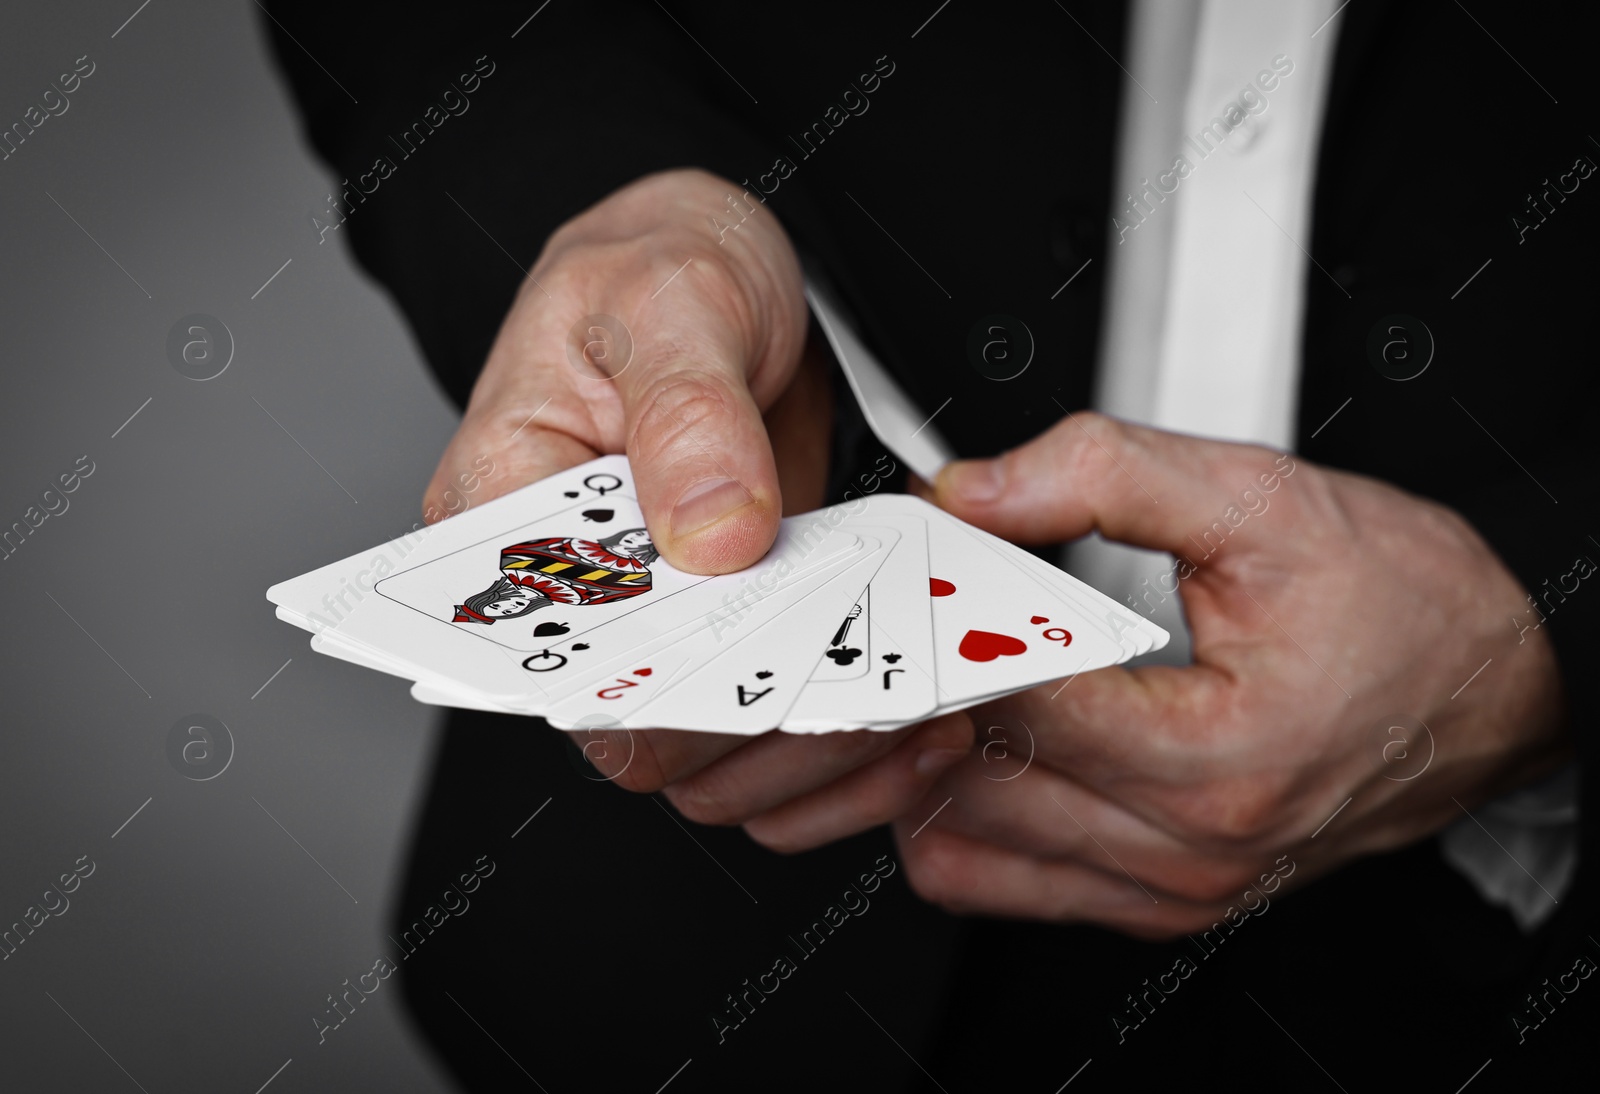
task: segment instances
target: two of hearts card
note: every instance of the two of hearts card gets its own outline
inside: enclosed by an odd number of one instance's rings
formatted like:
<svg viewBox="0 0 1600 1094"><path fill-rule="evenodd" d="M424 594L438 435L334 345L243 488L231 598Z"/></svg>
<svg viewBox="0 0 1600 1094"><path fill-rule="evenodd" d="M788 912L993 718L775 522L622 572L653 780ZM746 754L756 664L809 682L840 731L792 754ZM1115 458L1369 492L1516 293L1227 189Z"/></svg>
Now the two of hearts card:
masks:
<svg viewBox="0 0 1600 1094"><path fill-rule="evenodd" d="M784 520L770 552L744 571L707 577L678 570L661 558L646 527L625 456L606 456L539 481L404 537L275 585L266 592L281 619L311 632L317 652L411 680L414 698L432 704L540 716L557 728L664 728L740 734L894 728L1126 660L1166 644L1167 632L1057 568L910 495L880 493Z"/></svg>

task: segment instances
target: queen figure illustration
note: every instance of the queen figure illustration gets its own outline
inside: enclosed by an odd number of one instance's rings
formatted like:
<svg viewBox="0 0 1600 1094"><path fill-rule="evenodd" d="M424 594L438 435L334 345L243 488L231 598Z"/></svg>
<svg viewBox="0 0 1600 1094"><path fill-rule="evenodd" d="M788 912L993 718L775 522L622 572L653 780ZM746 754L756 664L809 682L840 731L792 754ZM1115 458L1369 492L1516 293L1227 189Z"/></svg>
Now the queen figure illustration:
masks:
<svg viewBox="0 0 1600 1094"><path fill-rule="evenodd" d="M652 586L649 565L660 556L645 528L631 528L598 540L569 537L551 537L515 543L500 550L501 575L487 588L455 606L453 622L493 625L496 621L521 617L553 604L578 606L609 603L647 593Z"/></svg>

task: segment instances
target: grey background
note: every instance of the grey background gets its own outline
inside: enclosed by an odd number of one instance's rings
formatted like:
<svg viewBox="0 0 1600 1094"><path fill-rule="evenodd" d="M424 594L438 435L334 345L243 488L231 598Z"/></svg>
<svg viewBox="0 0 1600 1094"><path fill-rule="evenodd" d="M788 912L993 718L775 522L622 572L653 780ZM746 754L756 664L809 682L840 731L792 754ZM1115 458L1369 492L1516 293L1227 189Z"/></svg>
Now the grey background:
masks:
<svg viewBox="0 0 1600 1094"><path fill-rule="evenodd" d="M324 1045L313 1028L331 993L392 951L384 924L435 742L435 712L410 701L403 682L310 653L304 633L276 620L262 593L269 584L400 534L419 518L419 497L455 418L424 372L396 310L357 273L336 232L320 245L307 215L323 208L332 181L309 156L267 55L253 4L154 0L124 26L140 1L7 5L1 19L0 124L10 126L81 55L96 64L64 113L41 126L0 169L3 395L0 399L0 526L9 527L84 454L96 469L0 568L5 748L0 786L0 921L9 926L84 854L96 865L65 908L0 965L0 1089L256 1091L281 1067L270 1091L450 1089L404 1022L394 976ZM237 343L231 366L206 383L183 378L166 360L168 329L196 311L222 319ZM165 756L170 725L200 711L230 726L237 752L222 775L203 783L184 778Z"/></svg>

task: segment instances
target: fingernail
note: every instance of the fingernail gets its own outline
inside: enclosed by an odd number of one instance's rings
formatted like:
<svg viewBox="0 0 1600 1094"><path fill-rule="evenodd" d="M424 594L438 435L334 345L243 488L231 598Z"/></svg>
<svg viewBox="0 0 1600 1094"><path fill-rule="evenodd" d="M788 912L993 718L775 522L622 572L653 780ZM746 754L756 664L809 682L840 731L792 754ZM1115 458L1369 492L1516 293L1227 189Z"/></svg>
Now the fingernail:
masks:
<svg viewBox="0 0 1600 1094"><path fill-rule="evenodd" d="M696 483L682 494L675 505L671 520L671 531L674 537L686 536L719 520L737 509L754 501L750 492L739 482L726 478L713 478Z"/></svg>
<svg viewBox="0 0 1600 1094"><path fill-rule="evenodd" d="M962 500L973 502L988 502L998 498L1003 488L1003 484L999 462L994 460L972 460L949 464L940 473L941 484L945 490Z"/></svg>
<svg viewBox="0 0 1600 1094"><path fill-rule="evenodd" d="M920 777L930 777L950 767L968 754L966 749L954 749L936 748L923 750L915 759L915 770Z"/></svg>

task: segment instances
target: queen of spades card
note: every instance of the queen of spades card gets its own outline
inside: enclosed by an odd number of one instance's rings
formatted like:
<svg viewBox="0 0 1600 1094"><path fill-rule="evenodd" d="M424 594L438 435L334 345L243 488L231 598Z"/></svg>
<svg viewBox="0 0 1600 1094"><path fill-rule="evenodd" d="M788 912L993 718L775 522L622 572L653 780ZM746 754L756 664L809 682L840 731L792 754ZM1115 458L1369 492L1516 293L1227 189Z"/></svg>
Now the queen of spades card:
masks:
<svg viewBox="0 0 1600 1094"><path fill-rule="evenodd" d="M575 537L551 537L517 543L501 548L500 575L490 586L455 606L452 622L491 625L498 620L517 618L553 604L582 605L609 603L641 595L651 589L651 565L659 556L646 528L631 528L594 541Z"/></svg>

